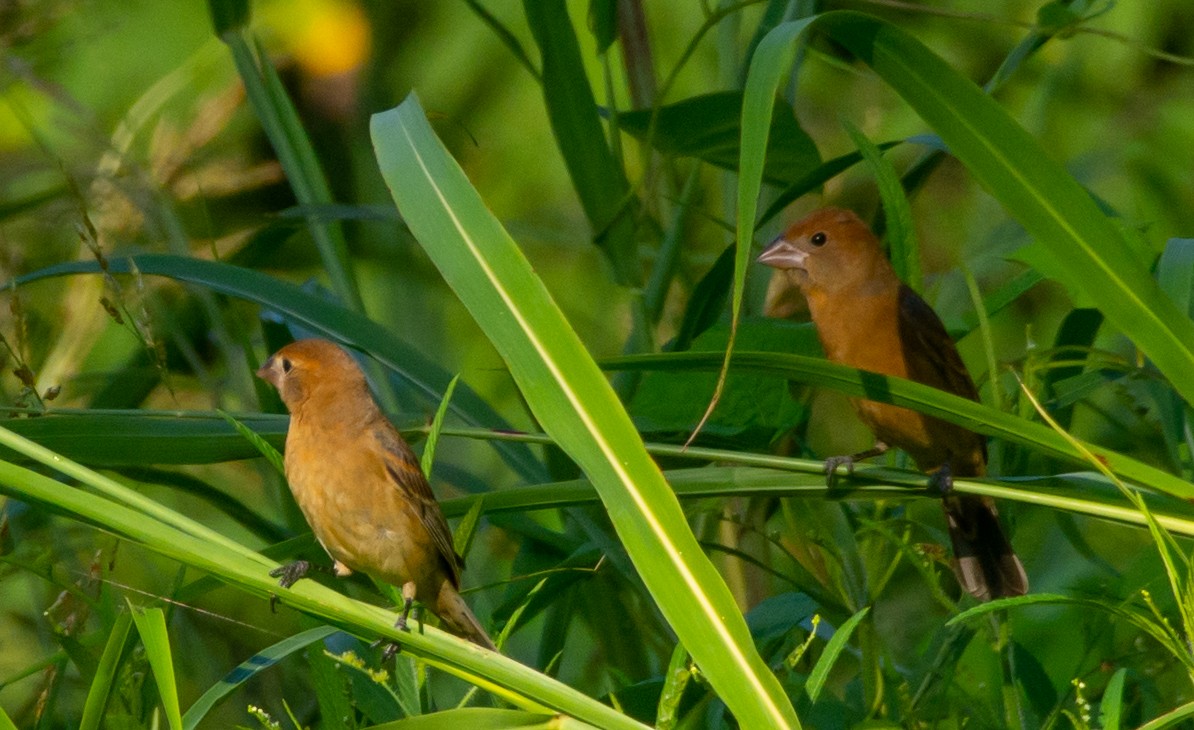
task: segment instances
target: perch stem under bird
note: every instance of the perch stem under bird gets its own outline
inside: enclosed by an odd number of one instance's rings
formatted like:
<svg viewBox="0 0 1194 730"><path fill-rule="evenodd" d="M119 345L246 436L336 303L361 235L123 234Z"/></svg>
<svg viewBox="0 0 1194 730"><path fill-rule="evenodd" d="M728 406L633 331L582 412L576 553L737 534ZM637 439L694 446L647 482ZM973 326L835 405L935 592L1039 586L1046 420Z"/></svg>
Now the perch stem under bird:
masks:
<svg viewBox="0 0 1194 730"><path fill-rule="evenodd" d="M413 451L381 411L370 392L363 372L346 350L326 340L308 339L289 344L270 357L256 374L276 387L291 416L284 454L285 473L293 495L319 543L332 558L332 573L343 578L356 570L401 588L404 604L397 626L404 629L415 597L434 612L450 631L492 651L497 649L459 593L463 560L455 551L448 524ZM304 560L272 571L284 589L303 577L312 566Z"/></svg>
<svg viewBox="0 0 1194 730"><path fill-rule="evenodd" d="M978 392L951 338L934 310L897 276L874 234L853 212L828 207L815 212L790 227L761 253L757 260L778 270L782 286L798 288L804 295L819 338L829 360L874 373L905 378L978 402ZM1027 593L1027 576L1003 530L995 504L990 498L952 492L952 478L985 476L987 455L985 437L957 425L901 407L860 398L851 398L854 409L876 438L876 447L852 456L833 457L825 462L831 485L835 469L844 464L851 471L855 460L879 454L890 445L906 451L921 470L931 473L931 484L940 492L954 553L954 570L963 589L981 601Z"/></svg>

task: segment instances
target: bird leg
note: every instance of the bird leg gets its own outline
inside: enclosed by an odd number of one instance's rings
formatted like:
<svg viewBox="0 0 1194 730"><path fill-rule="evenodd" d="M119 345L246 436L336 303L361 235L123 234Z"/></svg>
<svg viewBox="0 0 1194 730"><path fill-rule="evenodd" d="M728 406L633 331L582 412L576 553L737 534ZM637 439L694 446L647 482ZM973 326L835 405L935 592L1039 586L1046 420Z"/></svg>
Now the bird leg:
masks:
<svg viewBox="0 0 1194 730"><path fill-rule="evenodd" d="M407 581L402 588L402 593L404 601L403 606L403 610L398 619L395 625L400 631L409 631L407 624L408 618L411 612L416 592L416 584L412 581ZM401 651L401 645L397 642L389 642L383 651L382 658L384 664Z"/></svg>
<svg viewBox="0 0 1194 730"><path fill-rule="evenodd" d="M952 468L948 461L936 471L930 474L928 488L929 494L943 498L948 497L953 490Z"/></svg>
<svg viewBox="0 0 1194 730"><path fill-rule="evenodd" d="M888 444L877 440L872 448L854 454L830 457L825 460L824 471L827 476L827 486L833 487L837 470L840 466L845 466L849 475L853 475L855 462L883 454L889 449Z"/></svg>

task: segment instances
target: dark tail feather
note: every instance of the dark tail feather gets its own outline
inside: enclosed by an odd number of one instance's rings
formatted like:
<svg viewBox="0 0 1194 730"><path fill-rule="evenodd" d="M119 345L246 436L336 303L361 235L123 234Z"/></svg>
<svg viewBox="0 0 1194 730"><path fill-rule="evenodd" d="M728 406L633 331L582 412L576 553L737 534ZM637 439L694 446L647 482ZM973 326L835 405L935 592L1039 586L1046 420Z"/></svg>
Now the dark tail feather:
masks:
<svg viewBox="0 0 1194 730"><path fill-rule="evenodd" d="M944 499L943 503L954 553L954 569L961 587L981 602L998 598L1023 595L1028 591L1028 580L1023 567L1003 531L994 502L990 498L967 495L953 495Z"/></svg>
<svg viewBox="0 0 1194 730"><path fill-rule="evenodd" d="M497 651L496 647L465 602L449 581L445 580L436 604L436 613L448 629L459 636L467 639L480 646L493 651Z"/></svg>

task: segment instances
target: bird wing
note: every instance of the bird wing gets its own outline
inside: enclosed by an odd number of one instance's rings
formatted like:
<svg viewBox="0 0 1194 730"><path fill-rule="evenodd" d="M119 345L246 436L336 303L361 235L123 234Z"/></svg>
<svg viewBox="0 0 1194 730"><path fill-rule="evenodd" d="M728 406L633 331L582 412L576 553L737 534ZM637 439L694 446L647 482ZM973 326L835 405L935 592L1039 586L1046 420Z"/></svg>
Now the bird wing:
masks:
<svg viewBox="0 0 1194 730"><path fill-rule="evenodd" d="M912 379L977 402L979 398L978 391L963 362L952 339L934 310L908 286L902 284L899 291L899 333L905 352L922 353L926 356L909 363Z"/></svg>
<svg viewBox="0 0 1194 730"><path fill-rule="evenodd" d="M905 353L918 353L924 357L908 358L909 375L911 379L966 398L981 403L977 389L957 350L956 346L936 312L913 290L906 285L900 285L898 298L899 308L898 324L899 334ZM986 440L980 436L983 459L986 460Z"/></svg>
<svg viewBox="0 0 1194 730"><path fill-rule="evenodd" d="M374 430L374 435L381 447L387 476L395 488L407 499L440 553L449 572L453 585L459 588L463 559L456 553L450 529L439 504L423 472L416 455L387 421Z"/></svg>

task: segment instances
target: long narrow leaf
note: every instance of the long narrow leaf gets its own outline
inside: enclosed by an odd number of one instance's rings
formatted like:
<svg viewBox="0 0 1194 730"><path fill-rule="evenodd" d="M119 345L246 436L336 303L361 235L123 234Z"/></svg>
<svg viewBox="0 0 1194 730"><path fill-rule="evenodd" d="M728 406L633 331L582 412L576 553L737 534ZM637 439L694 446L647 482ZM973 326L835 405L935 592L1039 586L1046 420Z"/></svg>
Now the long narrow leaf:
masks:
<svg viewBox="0 0 1194 730"><path fill-rule="evenodd" d="M252 559L219 543L213 543L174 528L157 519L81 489L66 487L59 481L0 460L0 493L81 520L209 574L263 599L276 594L280 602L364 637L385 637L401 641L404 652L455 675L523 709L536 712L553 709L602 727L640 729L645 726L543 674L436 629L416 624L413 631L402 632L395 628L395 613L352 599L313 581L302 581L289 589L281 590L267 572L277 564L257 557ZM99 475L81 474L85 482L94 481Z"/></svg>
<svg viewBox="0 0 1194 730"><path fill-rule="evenodd" d="M148 659L166 718L171 730L182 730L182 721L172 656L164 614L160 607L142 608L128 602L133 621L136 626Z"/></svg>
<svg viewBox="0 0 1194 730"><path fill-rule="evenodd" d="M305 292L296 286L252 270L221 263L169 255L146 254L127 258L111 258L108 271L115 274L130 273L134 268L142 274L160 276L198 285L267 307L322 336L349 344L369 353L404 380L425 402L437 404L452 378L451 374L413 348L404 344L382 326L338 304ZM450 408L453 414L472 424L503 427L503 421L490 406L465 384L461 384ZM19 285L45 278L72 274L99 273L98 263L85 261L52 266L16 279L12 284ZM546 479L546 471L525 447L511 450L503 447L500 452L528 480Z"/></svg>
<svg viewBox="0 0 1194 730"><path fill-rule="evenodd" d="M871 610L868 605L856 613L834 632L824 651L811 672L806 687L806 691L811 701L816 701L832 668L841 652L846 648L848 640L858 625Z"/></svg>
<svg viewBox="0 0 1194 730"><path fill-rule="evenodd" d="M82 717L80 721L80 730L95 730L100 727L104 711L107 705L132 622L131 616L127 613L119 613L111 629L84 704Z"/></svg>
<svg viewBox="0 0 1194 730"><path fill-rule="evenodd" d="M662 612L704 673L744 727L800 726L790 702L756 650L731 593L697 543L671 490L645 449L621 403L527 261L434 134L413 95L396 109L375 115L370 126L382 174L413 233L498 350L540 424L592 480L629 555Z"/></svg>
<svg viewBox="0 0 1194 730"><path fill-rule="evenodd" d="M935 416L978 432L997 437L1073 461L1083 462L1083 455L1067 441L1048 427L912 381L870 373L812 357L762 352L738 352L733 354L733 364L737 368L773 373L795 381L831 388L847 394L890 403ZM1187 499L1194 498L1194 484L1113 451L1092 445L1086 446L1115 473L1137 484ZM658 355L643 355L608 360L604 363L607 368L635 368L714 369L722 359L715 353L667 353Z"/></svg>
<svg viewBox="0 0 1194 730"><path fill-rule="evenodd" d="M332 627L320 626L288 637L265 649L260 651L240 664L205 692L191 705L182 718L184 730L193 730L212 708L242 684L287 656L329 636L339 630Z"/></svg>

